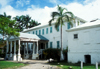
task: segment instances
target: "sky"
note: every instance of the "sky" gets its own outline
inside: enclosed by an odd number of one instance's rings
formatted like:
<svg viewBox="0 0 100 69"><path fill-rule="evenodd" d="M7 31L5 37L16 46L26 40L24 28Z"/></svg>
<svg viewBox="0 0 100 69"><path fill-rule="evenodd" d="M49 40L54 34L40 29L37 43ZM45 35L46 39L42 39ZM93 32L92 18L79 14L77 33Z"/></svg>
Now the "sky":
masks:
<svg viewBox="0 0 100 69"><path fill-rule="evenodd" d="M87 21L90 21L94 19L98 19L96 18L100 19L100 0L0 0L0 14L3 14L5 11L7 15L11 15L13 17L17 16L18 14L18 16L25 15L29 15L32 19L37 21L42 24L44 24L48 23L48 22L51 18L51 12L56 11L57 11L57 5L60 5L62 7L67 8L67 10L73 12L74 15L83 19Z"/></svg>

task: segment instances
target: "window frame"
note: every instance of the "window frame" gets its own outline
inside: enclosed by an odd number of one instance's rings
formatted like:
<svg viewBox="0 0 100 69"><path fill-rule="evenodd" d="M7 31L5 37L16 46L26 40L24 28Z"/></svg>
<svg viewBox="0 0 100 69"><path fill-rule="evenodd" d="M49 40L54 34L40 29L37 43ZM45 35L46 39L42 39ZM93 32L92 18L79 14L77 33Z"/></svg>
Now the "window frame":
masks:
<svg viewBox="0 0 100 69"><path fill-rule="evenodd" d="M78 34L74 34L73 37L74 35L74 39L78 39Z"/></svg>

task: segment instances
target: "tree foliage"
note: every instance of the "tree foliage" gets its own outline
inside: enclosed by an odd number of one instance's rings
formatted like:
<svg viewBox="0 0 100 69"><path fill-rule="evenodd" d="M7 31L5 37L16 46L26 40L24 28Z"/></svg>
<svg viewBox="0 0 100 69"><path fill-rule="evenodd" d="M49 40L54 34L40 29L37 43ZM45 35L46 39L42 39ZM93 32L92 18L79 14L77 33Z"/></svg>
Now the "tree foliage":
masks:
<svg viewBox="0 0 100 69"><path fill-rule="evenodd" d="M19 34L18 31L17 33L18 29L15 29L14 24L15 26L15 20L13 20L12 21L11 16L6 16L6 13L3 14L5 15L0 15L0 34L3 35L3 40L4 38L4 36L9 35L7 36L12 35L20 36L19 35Z"/></svg>
<svg viewBox="0 0 100 69"><path fill-rule="evenodd" d="M28 15L24 16L26 15L20 15L22 16L17 16L13 18L17 21L16 22L15 26L16 26L21 30L19 31L24 31L22 30L27 29L41 24L36 21L31 19L32 18Z"/></svg>

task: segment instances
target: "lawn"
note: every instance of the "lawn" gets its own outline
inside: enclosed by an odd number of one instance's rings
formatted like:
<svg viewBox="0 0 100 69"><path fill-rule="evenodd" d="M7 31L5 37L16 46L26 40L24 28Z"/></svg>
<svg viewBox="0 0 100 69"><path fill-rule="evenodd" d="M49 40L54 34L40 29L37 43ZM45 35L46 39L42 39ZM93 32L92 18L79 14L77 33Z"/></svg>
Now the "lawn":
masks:
<svg viewBox="0 0 100 69"><path fill-rule="evenodd" d="M54 65L59 67L63 69L69 69L69 67L72 67L72 69L80 69L80 64L79 63L75 64L64 62L52 62L48 64L53 65ZM95 65L88 64L84 64L84 65L83 69L96 69ZM99 67L98 69L100 69L100 64Z"/></svg>
<svg viewBox="0 0 100 69"><path fill-rule="evenodd" d="M10 69L14 68L14 69L21 66L25 66L27 64L13 62L7 61L0 61L0 69Z"/></svg>

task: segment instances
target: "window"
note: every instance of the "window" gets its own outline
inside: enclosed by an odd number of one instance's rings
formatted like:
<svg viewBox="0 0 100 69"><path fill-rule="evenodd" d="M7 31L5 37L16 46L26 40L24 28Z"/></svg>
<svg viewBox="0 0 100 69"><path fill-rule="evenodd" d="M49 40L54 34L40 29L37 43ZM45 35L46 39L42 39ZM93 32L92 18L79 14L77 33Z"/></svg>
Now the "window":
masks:
<svg viewBox="0 0 100 69"><path fill-rule="evenodd" d="M36 34L37 36L37 32L36 30Z"/></svg>
<svg viewBox="0 0 100 69"><path fill-rule="evenodd" d="M70 29L70 23L67 23L67 29Z"/></svg>
<svg viewBox="0 0 100 69"><path fill-rule="evenodd" d="M57 28L57 31L59 31L59 25Z"/></svg>
<svg viewBox="0 0 100 69"><path fill-rule="evenodd" d="M46 34L48 34L48 28L46 28Z"/></svg>
<svg viewBox="0 0 100 69"><path fill-rule="evenodd" d="M50 48L52 48L52 42L50 42Z"/></svg>
<svg viewBox="0 0 100 69"><path fill-rule="evenodd" d="M77 39L78 38L78 34L74 34L74 39Z"/></svg>
<svg viewBox="0 0 100 69"><path fill-rule="evenodd" d="M41 35L41 30L39 30L39 35Z"/></svg>
<svg viewBox="0 0 100 69"><path fill-rule="evenodd" d="M52 27L50 27L50 33L52 33Z"/></svg>
<svg viewBox="0 0 100 69"><path fill-rule="evenodd" d="M44 35L44 29L42 29L42 35Z"/></svg>
<svg viewBox="0 0 100 69"><path fill-rule="evenodd" d="M33 33L34 35L34 30Z"/></svg>
<svg viewBox="0 0 100 69"><path fill-rule="evenodd" d="M48 41L46 44L46 48L48 48Z"/></svg>
<svg viewBox="0 0 100 69"><path fill-rule="evenodd" d="M59 48L59 41L57 41L57 48Z"/></svg>

